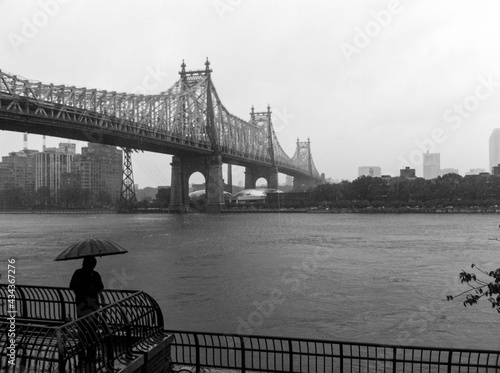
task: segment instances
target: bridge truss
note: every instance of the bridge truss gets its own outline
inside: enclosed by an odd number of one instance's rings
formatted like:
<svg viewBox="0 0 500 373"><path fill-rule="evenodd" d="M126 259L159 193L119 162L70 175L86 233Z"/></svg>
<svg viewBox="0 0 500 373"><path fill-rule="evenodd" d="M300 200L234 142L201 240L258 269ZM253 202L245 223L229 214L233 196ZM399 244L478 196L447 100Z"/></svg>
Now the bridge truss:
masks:
<svg viewBox="0 0 500 373"><path fill-rule="evenodd" d="M312 160L309 141L306 152L298 145L294 156L290 158L281 148L272 124L270 107L265 113L255 113L253 107L250 120L246 121L230 113L223 105L212 82L208 59L204 70L186 71L184 61L181 66L180 77L168 90L155 95L132 94L62 85L48 84L26 79L0 71L0 129L22 132L29 132L57 136L176 155L191 154L219 154L224 162L242 165L254 165L275 166L283 173L316 179L321 178Z"/></svg>

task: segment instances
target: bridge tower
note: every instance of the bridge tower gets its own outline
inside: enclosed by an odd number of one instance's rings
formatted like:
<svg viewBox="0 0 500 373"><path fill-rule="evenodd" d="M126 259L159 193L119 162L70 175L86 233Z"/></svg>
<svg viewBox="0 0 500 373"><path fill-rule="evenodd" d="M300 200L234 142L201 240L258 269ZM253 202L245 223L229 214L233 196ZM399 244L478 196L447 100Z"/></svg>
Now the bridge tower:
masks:
<svg viewBox="0 0 500 373"><path fill-rule="evenodd" d="M182 84L182 90L186 90L200 81L200 79L207 79L206 92L206 106L205 123L212 150L212 154L208 156L196 156L188 154L174 156L172 161L171 202L169 208L171 212L184 212L189 210L189 178L191 174L197 171L201 173L205 176L205 189L207 201L206 208L206 213L219 213L224 203L222 159L217 135L214 110L212 96L213 85L211 79L211 74L210 63L207 58L204 70L187 71L183 60L180 73ZM186 108L188 104L186 97L182 107Z"/></svg>
<svg viewBox="0 0 500 373"><path fill-rule="evenodd" d="M310 144L310 139L308 138L307 142L301 142L297 138L297 145L296 149L295 156L302 164L306 164L308 171L312 178L307 178L295 176L293 182L293 191L302 191L317 185L313 178L313 171L311 151Z"/></svg>
<svg viewBox="0 0 500 373"><path fill-rule="evenodd" d="M267 145L268 151L271 161L271 166L267 167L246 167L245 172L245 189L256 188L256 181L260 178L265 178L268 183L268 188L273 189L278 189L278 170L275 164L275 159L273 141L273 133L271 117L272 112L269 104L266 112L255 112L252 105L250 116L251 116L251 123L257 125L266 126L267 132Z"/></svg>
<svg viewBox="0 0 500 373"><path fill-rule="evenodd" d="M129 148L121 148L124 152L124 162L123 175L120 198L118 210L121 212L131 212L134 208L137 201L136 199L134 183L132 165L131 158L131 154L133 150Z"/></svg>

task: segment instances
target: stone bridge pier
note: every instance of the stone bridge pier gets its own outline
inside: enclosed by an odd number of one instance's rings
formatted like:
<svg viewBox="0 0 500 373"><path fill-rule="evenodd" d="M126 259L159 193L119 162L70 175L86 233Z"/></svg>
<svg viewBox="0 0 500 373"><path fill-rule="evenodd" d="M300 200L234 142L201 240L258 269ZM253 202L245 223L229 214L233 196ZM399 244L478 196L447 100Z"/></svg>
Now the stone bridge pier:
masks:
<svg viewBox="0 0 500 373"><path fill-rule="evenodd" d="M278 189L278 171L277 167L272 166L270 167L246 167L245 172L245 189L252 189L256 187L256 183L259 178L265 178L268 184L268 188L273 189Z"/></svg>
<svg viewBox="0 0 500 373"><path fill-rule="evenodd" d="M221 208L224 204L222 164L221 156L173 156L171 167L171 198L169 212L187 212L189 209L189 179L192 174L199 171L205 178L205 189L207 201L206 212L209 213L220 212Z"/></svg>

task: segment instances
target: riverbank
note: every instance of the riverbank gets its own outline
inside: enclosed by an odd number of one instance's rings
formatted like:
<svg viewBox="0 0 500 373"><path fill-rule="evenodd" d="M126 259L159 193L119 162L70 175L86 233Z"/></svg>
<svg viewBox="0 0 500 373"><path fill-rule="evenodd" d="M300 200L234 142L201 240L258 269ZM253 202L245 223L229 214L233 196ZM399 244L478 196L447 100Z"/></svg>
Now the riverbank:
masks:
<svg viewBox="0 0 500 373"><path fill-rule="evenodd" d="M114 214L118 212L110 209L56 209L52 210L48 209L46 210L0 210L0 214Z"/></svg>
<svg viewBox="0 0 500 373"><path fill-rule="evenodd" d="M294 213L353 214L452 214L500 214L500 209L485 208L485 209L447 208L371 208L331 208L327 209L313 208L282 208L278 209L249 207L250 208L239 208L223 209L221 213ZM111 209L84 209L74 210L59 209L57 210L0 210L0 214L119 214L121 213ZM165 209L140 209L130 212L139 214L150 213L170 213ZM193 210L188 213L200 213L200 211Z"/></svg>

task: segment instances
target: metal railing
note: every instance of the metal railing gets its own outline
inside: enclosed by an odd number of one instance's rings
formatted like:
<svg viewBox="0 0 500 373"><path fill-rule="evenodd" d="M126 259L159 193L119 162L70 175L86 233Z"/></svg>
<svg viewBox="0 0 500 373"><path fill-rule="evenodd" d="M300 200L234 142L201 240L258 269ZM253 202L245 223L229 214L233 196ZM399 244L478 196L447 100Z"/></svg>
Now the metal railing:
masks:
<svg viewBox="0 0 500 373"><path fill-rule="evenodd" d="M198 373L203 368L218 368L241 371L280 372L420 372L500 372L500 351L476 350L358 343L336 341L245 335L236 335L168 330L166 332L175 336L172 346L172 362L178 367L192 366Z"/></svg>
<svg viewBox="0 0 500 373"><path fill-rule="evenodd" d="M68 288L25 285L16 285L15 308L17 311L17 319L20 320L26 319L31 321L35 320L49 324L57 324L76 319L77 319L74 292ZM133 290L105 290L100 293L100 302L103 306L109 304L113 303L137 292ZM8 309L8 284L0 284L0 315L7 315Z"/></svg>
<svg viewBox="0 0 500 373"><path fill-rule="evenodd" d="M0 296L2 321L0 321L0 372L104 372L113 371L115 362L118 361L124 364L135 358L134 351L145 351L163 339L163 316L159 307L154 299L142 291L120 291L108 290L101 293L102 308L76 320L76 308L73 292L68 289L36 286L28 286L16 285L15 310L17 311L14 336L15 344L15 366L7 360L9 346L11 342L10 324L7 311L7 285L1 284L0 289Z"/></svg>

